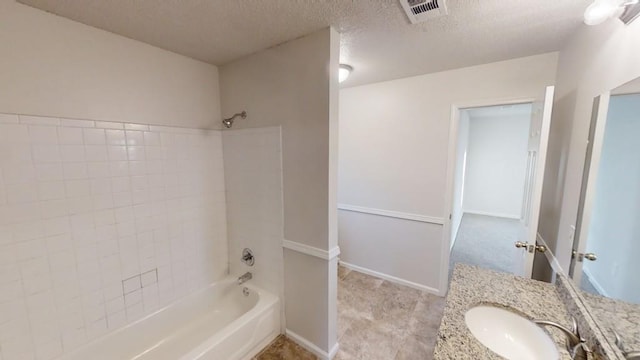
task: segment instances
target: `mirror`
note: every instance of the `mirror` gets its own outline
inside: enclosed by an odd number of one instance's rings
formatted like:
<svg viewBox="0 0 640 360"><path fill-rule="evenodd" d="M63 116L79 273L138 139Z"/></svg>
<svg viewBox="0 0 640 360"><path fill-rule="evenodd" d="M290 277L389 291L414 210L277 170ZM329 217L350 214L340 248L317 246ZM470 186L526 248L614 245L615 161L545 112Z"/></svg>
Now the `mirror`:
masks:
<svg viewBox="0 0 640 360"><path fill-rule="evenodd" d="M572 258L569 274L582 291L585 303L603 332L608 336L612 344L617 343L624 354L640 350L640 77L596 98L594 103L585 163ZM620 340L616 343L616 332Z"/></svg>

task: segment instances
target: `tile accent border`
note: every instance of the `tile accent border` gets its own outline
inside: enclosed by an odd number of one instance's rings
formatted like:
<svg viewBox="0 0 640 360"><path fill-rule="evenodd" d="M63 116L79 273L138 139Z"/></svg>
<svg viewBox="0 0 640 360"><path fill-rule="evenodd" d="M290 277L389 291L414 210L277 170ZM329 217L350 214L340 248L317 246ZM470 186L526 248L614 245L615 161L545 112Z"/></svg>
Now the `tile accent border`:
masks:
<svg viewBox="0 0 640 360"><path fill-rule="evenodd" d="M338 210L350 211L355 212L367 214L394 218L427 223L439 225L444 225L446 219L439 217L435 217L423 215L387 210L365 207L353 205L343 204L338 204Z"/></svg>
<svg viewBox="0 0 640 360"><path fill-rule="evenodd" d="M211 129L187 127L163 125L155 125L140 123L92 120L42 116L37 116L22 114L4 113L0 113L0 123L7 124L19 124L43 126L57 126L64 127L89 128L128 130L146 131L157 132L166 132L192 134L198 134L204 131L222 131L219 129L211 128Z"/></svg>

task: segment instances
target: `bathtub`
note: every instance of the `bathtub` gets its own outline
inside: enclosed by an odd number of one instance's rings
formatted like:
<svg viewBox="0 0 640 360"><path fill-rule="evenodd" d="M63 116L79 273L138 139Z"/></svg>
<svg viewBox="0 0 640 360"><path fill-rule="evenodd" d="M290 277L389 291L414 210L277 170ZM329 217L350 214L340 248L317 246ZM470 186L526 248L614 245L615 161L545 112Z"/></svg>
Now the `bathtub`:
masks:
<svg viewBox="0 0 640 360"><path fill-rule="evenodd" d="M60 358L64 360L196 360L245 360L255 355L280 333L280 301L276 296L248 283L238 286L235 278L227 278L124 327L95 340L84 346ZM245 287L249 290L246 296L243 291Z"/></svg>

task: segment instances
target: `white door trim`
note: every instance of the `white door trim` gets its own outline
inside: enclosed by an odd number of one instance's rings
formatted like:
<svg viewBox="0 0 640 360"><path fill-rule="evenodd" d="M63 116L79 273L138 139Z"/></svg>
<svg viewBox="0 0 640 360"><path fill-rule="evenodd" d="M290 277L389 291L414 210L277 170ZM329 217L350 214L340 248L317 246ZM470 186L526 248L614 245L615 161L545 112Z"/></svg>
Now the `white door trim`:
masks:
<svg viewBox="0 0 640 360"><path fill-rule="evenodd" d="M451 250L450 243L452 227L450 215L452 212L454 193L455 168L456 164L457 152L458 133L460 118L460 110L477 107L493 106L532 103L537 99L533 98L504 98L502 99L493 99L453 103L451 107L447 162L445 198L445 207L443 217L445 220L442 235L440 280L439 288L441 296L445 296L447 292L449 279L449 272L448 270Z"/></svg>

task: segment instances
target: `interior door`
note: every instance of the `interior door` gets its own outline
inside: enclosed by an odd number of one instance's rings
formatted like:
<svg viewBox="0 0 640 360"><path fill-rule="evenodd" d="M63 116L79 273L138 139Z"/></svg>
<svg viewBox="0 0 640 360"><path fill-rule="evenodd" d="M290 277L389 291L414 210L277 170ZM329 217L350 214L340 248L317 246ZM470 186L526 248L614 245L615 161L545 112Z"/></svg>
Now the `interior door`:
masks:
<svg viewBox="0 0 640 360"><path fill-rule="evenodd" d="M515 243L517 247L522 248L521 261L523 265L521 275L530 279L532 272L536 248L537 232L542 192L542 188L551 120L554 91L554 86L547 86L543 96L532 103L532 114L529 134L527 167L525 183L525 190L523 194L523 209L520 221L519 241Z"/></svg>
<svg viewBox="0 0 640 360"><path fill-rule="evenodd" d="M587 236L591 222L594 200L596 193L597 176L600 164L601 155L604 139L610 96L608 93L597 97L594 101L591 122L585 160L576 226L574 237L573 252L572 260L570 265L569 274L577 284L581 284L582 276L583 257L586 251L587 243Z"/></svg>

